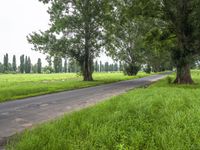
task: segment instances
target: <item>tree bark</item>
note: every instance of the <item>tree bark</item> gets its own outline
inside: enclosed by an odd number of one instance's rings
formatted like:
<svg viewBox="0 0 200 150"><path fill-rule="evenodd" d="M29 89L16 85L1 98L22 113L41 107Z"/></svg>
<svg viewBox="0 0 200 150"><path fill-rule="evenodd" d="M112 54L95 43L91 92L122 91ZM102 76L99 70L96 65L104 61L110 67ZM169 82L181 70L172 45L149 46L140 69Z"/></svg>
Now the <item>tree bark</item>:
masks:
<svg viewBox="0 0 200 150"><path fill-rule="evenodd" d="M192 79L190 70L190 66L189 64L185 64L183 65L178 65L177 68L176 78L174 82L174 83L179 84L190 84L194 83Z"/></svg>
<svg viewBox="0 0 200 150"><path fill-rule="evenodd" d="M83 65L83 80L86 81L93 81L92 72L93 74L92 67L92 61L89 59L85 59L85 61Z"/></svg>
<svg viewBox="0 0 200 150"><path fill-rule="evenodd" d="M90 18L88 18L88 15L85 20L86 21L85 24L85 53L84 57L83 70L82 69L83 73L83 77L84 79L82 80L87 81L93 81L92 72L93 74L93 68L92 70L93 63L93 59L91 55L91 50L90 41L91 39L89 23Z"/></svg>

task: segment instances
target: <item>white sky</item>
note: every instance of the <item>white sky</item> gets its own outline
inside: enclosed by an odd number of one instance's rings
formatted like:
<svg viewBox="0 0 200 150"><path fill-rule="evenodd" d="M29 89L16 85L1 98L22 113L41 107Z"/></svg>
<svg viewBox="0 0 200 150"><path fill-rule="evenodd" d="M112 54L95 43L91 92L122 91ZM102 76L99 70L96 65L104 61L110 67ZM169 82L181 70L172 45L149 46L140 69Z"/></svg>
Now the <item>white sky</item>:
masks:
<svg viewBox="0 0 200 150"><path fill-rule="evenodd" d="M19 66L19 59L20 55L24 54L28 56L31 56L32 63L36 63L38 58L40 58L43 60L43 64L46 64L44 60L45 59L45 55L39 53L32 50L31 49L32 45L28 44L26 37L28 34L34 32L32 31L37 31L41 30L44 31L49 28L48 27L49 20L49 16L47 12L47 6L37 0L0 0L0 62L4 61L3 60L3 56L7 53L9 54L9 61L13 60L12 59L12 55L15 54L17 57L17 62ZM102 57L103 61L110 61L112 60L103 55Z"/></svg>

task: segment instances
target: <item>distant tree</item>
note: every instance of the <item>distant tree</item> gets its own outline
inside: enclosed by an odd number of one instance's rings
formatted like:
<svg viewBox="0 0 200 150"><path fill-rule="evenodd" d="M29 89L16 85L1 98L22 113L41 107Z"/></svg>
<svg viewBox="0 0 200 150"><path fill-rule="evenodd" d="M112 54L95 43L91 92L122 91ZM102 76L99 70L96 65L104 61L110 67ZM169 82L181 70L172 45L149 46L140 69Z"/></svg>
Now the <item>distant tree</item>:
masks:
<svg viewBox="0 0 200 150"><path fill-rule="evenodd" d="M62 58L59 56L55 56L54 59L54 68L56 73L60 73L64 70L62 70L63 66L62 65Z"/></svg>
<svg viewBox="0 0 200 150"><path fill-rule="evenodd" d="M147 65L144 69L144 73L145 72L148 74L152 73L151 72L151 67L148 63Z"/></svg>
<svg viewBox="0 0 200 150"><path fill-rule="evenodd" d="M31 66L31 61L30 57L28 57L27 64L27 73L31 73L31 68L32 64Z"/></svg>
<svg viewBox="0 0 200 150"><path fill-rule="evenodd" d="M108 72L109 70L109 63L107 62L105 62L105 72Z"/></svg>
<svg viewBox="0 0 200 150"><path fill-rule="evenodd" d="M71 59L70 58L68 65L68 72L73 73L71 72L75 72L75 64L74 66L75 61Z"/></svg>
<svg viewBox="0 0 200 150"><path fill-rule="evenodd" d="M48 64L49 65L45 67L44 70L45 73L53 73L54 71L53 67L52 66L52 56L48 55L46 58L46 60Z"/></svg>
<svg viewBox="0 0 200 150"><path fill-rule="evenodd" d="M110 64L109 67L109 71L112 72L113 72L113 64Z"/></svg>
<svg viewBox="0 0 200 150"><path fill-rule="evenodd" d="M123 71L123 65L121 61L119 63L119 71Z"/></svg>
<svg viewBox="0 0 200 150"><path fill-rule="evenodd" d="M40 58L38 58L37 65L37 73L42 73L42 63Z"/></svg>
<svg viewBox="0 0 200 150"><path fill-rule="evenodd" d="M100 60L100 72L105 72L105 66Z"/></svg>
<svg viewBox="0 0 200 150"><path fill-rule="evenodd" d="M94 66L94 70L95 72L99 72L99 65L97 60L96 59Z"/></svg>
<svg viewBox="0 0 200 150"><path fill-rule="evenodd" d="M24 55L21 55L20 58L20 73L24 73L25 71L25 64Z"/></svg>
<svg viewBox="0 0 200 150"><path fill-rule="evenodd" d="M118 71L118 63L115 63L113 67L114 67L113 70L114 71Z"/></svg>
<svg viewBox="0 0 200 150"><path fill-rule="evenodd" d="M0 73L3 73L4 71L4 66L1 62L0 64Z"/></svg>
<svg viewBox="0 0 200 150"><path fill-rule="evenodd" d="M14 55L13 56L12 65L12 69L15 73L17 70L16 57L15 55Z"/></svg>
<svg viewBox="0 0 200 150"><path fill-rule="evenodd" d="M28 73L28 58L29 57L25 56L25 61L24 65L25 69L25 73Z"/></svg>
<svg viewBox="0 0 200 150"><path fill-rule="evenodd" d="M49 67L52 67L52 61L51 56L48 55L46 58L46 62L47 61Z"/></svg>
<svg viewBox="0 0 200 150"><path fill-rule="evenodd" d="M33 65L32 65L31 69L32 67L32 72L35 73L37 73L37 66L39 65L35 64Z"/></svg>
<svg viewBox="0 0 200 150"><path fill-rule="evenodd" d="M64 72L67 73L68 71L68 62L67 58L65 58L64 65Z"/></svg>
<svg viewBox="0 0 200 150"><path fill-rule="evenodd" d="M9 60L7 52L5 56L4 54L4 72L9 71Z"/></svg>
<svg viewBox="0 0 200 150"><path fill-rule="evenodd" d="M62 59L63 58L59 57L59 71L60 73L63 72L63 68L62 70L63 66L62 63Z"/></svg>
<svg viewBox="0 0 200 150"><path fill-rule="evenodd" d="M102 67L102 62L100 60L100 71L101 73L103 68Z"/></svg>

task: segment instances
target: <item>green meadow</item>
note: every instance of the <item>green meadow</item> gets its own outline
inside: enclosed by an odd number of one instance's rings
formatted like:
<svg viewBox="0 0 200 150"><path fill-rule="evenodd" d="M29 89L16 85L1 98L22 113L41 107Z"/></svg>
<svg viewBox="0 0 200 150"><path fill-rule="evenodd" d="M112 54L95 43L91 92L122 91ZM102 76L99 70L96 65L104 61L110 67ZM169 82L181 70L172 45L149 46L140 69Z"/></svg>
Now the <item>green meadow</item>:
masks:
<svg viewBox="0 0 200 150"><path fill-rule="evenodd" d="M76 74L71 73L65 74L11 74L0 74L0 102L2 102L34 96L63 91L71 90L81 88L99 85L101 84L105 84L114 82L126 80L139 78L144 77L149 75L142 72L141 72L136 76L126 76L122 74L124 73L94 73L94 79L95 81L90 82L86 82L82 81L82 77Z"/></svg>
<svg viewBox="0 0 200 150"><path fill-rule="evenodd" d="M25 150L59 150L63 149L70 150L87 150L91 149L114 150L144 149L153 150L177 150L200 149L200 71L193 72L194 85L176 85L169 83L174 77L173 75L152 85L147 88L139 88L122 95L114 97L95 106L66 115L54 121L43 124L31 130L28 130L14 138L7 147L8 149Z"/></svg>

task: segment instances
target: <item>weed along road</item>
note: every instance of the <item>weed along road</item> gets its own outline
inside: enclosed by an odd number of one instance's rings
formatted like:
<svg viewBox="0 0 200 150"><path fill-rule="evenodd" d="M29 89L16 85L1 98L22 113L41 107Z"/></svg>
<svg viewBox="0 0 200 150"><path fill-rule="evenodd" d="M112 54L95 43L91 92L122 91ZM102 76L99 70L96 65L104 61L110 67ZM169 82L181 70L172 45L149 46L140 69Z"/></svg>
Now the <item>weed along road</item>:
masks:
<svg viewBox="0 0 200 150"><path fill-rule="evenodd" d="M132 80L125 81L109 84L93 87L63 92L34 97L24 99L20 100L3 103L0 104L0 144L2 144L5 139L13 135L18 132L20 132L27 128L30 128L35 125L57 117L62 115L67 112L69 112L92 105L98 102L106 99L113 96L121 94L131 89L142 86L147 85L151 83L159 80L165 77L168 73L162 73L164 74L155 75L143 78Z"/></svg>

